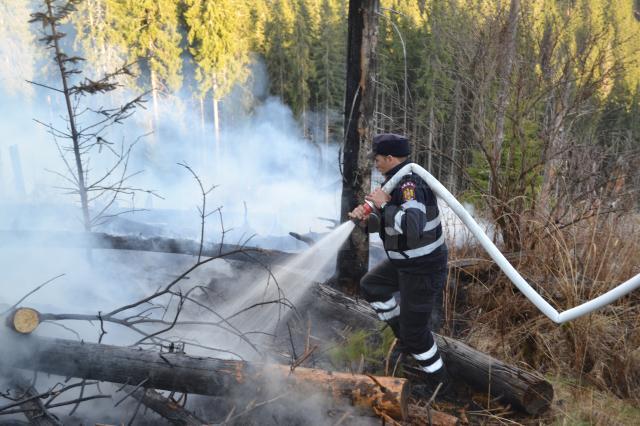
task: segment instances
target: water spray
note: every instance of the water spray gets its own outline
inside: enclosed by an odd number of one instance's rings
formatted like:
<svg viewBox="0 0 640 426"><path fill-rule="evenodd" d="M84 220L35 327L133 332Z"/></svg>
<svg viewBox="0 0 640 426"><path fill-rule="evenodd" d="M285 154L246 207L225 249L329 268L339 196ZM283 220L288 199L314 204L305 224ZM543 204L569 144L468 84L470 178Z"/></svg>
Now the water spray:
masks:
<svg viewBox="0 0 640 426"><path fill-rule="evenodd" d="M389 195L404 176L413 173L419 176L426 182L436 195L446 203L462 221L477 239L490 256L513 283L539 310L554 322L560 324L577 318L592 312L621 298L640 286L640 274L637 275L598 297L561 313L554 308L537 292L531 286L508 261L478 224L450 192L434 177L422 167L413 162L401 168L381 189ZM367 200L362 206L370 214L373 209L373 204Z"/></svg>

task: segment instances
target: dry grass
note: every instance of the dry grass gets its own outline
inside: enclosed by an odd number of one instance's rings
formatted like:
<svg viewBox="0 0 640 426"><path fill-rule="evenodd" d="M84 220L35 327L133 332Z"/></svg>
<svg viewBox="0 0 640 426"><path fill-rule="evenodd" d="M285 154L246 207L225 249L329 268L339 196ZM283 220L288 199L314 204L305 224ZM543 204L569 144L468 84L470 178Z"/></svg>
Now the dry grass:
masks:
<svg viewBox="0 0 640 426"><path fill-rule="evenodd" d="M554 406L548 423L555 425L589 425L600 426L637 425L640 421L640 408L629 402L620 399L607 392L596 390L592 387L580 386L573 382L557 378L550 378L556 393Z"/></svg>
<svg viewBox="0 0 640 426"><path fill-rule="evenodd" d="M497 271L464 288L462 298L459 289L450 289L448 299L452 304L463 299L454 309L465 319L455 327L473 346L511 363L522 364L547 375L570 378L573 384L571 401L581 401L581 393L596 394L595 401L591 406L576 402L577 411L566 407L559 409L573 412L577 421L573 423L571 415L559 416L558 424L617 424L614 416L610 417L612 404L602 402L625 399L634 406L640 404L640 290L591 314L562 325L557 325L548 319L511 284L504 274ZM533 223L531 228L537 230L530 239L534 249L519 258L514 265L534 288L559 311L564 311L606 292L640 272L640 218L636 215L593 218L564 229L546 229ZM453 253L452 257L473 256L472 253ZM634 424L640 424L639 416Z"/></svg>

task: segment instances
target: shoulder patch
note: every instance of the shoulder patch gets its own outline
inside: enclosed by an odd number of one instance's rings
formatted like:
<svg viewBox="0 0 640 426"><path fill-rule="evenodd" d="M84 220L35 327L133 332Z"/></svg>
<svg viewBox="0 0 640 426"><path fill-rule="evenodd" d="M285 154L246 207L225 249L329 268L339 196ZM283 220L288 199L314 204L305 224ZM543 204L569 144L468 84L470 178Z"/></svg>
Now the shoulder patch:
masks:
<svg viewBox="0 0 640 426"><path fill-rule="evenodd" d="M401 185L401 189L403 201L409 201L415 199L415 190L416 186L415 182L411 181L407 181Z"/></svg>

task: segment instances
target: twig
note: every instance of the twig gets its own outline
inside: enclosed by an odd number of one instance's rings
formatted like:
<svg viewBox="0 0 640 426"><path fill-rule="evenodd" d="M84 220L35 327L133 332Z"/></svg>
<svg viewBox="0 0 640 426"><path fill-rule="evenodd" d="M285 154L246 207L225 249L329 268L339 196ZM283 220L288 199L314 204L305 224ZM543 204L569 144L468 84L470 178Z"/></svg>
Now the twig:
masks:
<svg viewBox="0 0 640 426"><path fill-rule="evenodd" d="M0 313L0 316L4 315L16 308L16 307L31 295L33 294L42 288L46 285L61 277L65 275L64 273L52 278L41 284L37 287L28 293L19 300L12 306L8 309Z"/></svg>

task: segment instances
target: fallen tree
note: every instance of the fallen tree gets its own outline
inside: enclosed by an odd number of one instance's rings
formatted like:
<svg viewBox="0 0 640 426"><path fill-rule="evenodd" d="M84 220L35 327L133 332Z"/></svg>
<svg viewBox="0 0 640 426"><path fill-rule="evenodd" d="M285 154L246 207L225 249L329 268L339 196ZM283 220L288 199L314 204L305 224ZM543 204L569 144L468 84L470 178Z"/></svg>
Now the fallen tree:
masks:
<svg viewBox="0 0 640 426"><path fill-rule="evenodd" d="M469 346L455 339L435 334L436 340L444 360L453 376L457 379L463 381L480 392L489 393L518 408L529 414L538 415L544 412L549 408L553 398L553 388L551 384L540 376L496 359ZM382 324L377 318L374 311L366 302L354 299L335 289L325 284L317 284L314 288L314 306L322 311L326 317L351 318L354 324L360 327L375 328L380 328Z"/></svg>
<svg viewBox="0 0 640 426"><path fill-rule="evenodd" d="M227 259L245 261L254 260L267 265L283 261L292 255L276 250L260 249L243 244L202 243L202 253L200 241L186 239L155 237L146 238L133 235L114 235L94 232L90 233L41 231L0 231L0 247L27 247L36 245L42 247L82 248L125 250L156 252L175 254L182 254L207 257L223 257Z"/></svg>
<svg viewBox="0 0 640 426"><path fill-rule="evenodd" d="M134 386L214 396L228 396L231 391L241 394L250 394L259 391L273 391L274 385L280 382L279 392L323 392L332 397L337 404L346 403L374 413L381 412L395 419L406 419L409 385L405 379L341 373L299 367L292 370L290 366L267 364L253 364L242 361L193 356L175 352L161 352L68 340L43 338L33 335L20 335L12 332L0 339L0 368L8 369L17 368L40 371L57 375L126 384Z"/></svg>

